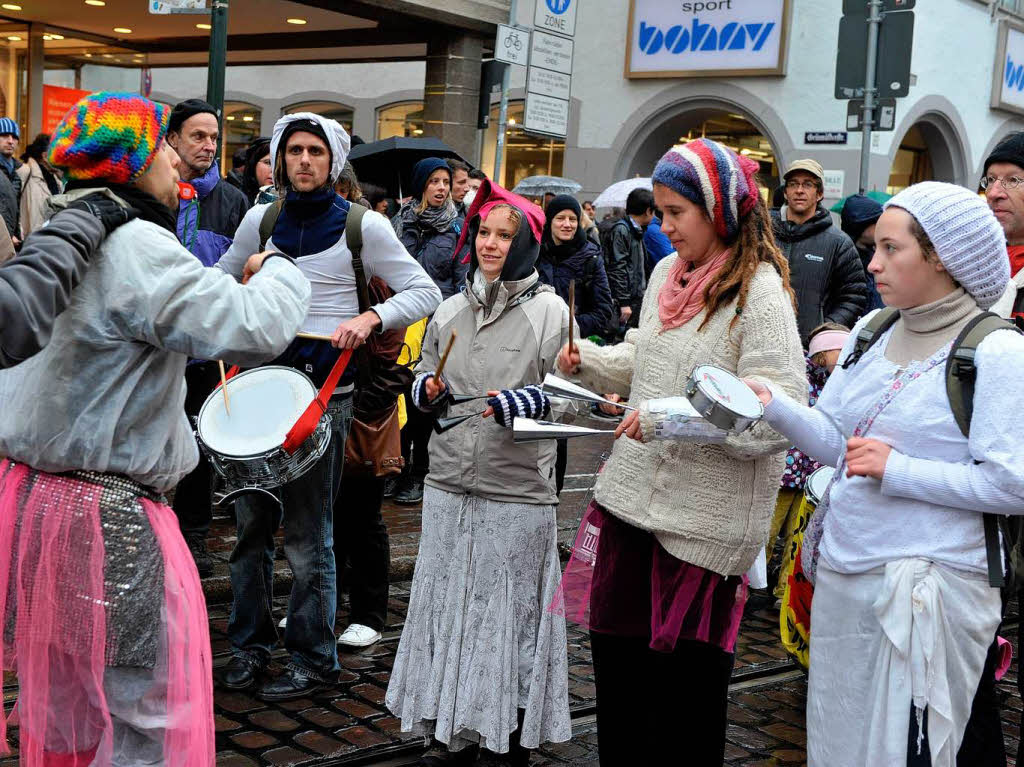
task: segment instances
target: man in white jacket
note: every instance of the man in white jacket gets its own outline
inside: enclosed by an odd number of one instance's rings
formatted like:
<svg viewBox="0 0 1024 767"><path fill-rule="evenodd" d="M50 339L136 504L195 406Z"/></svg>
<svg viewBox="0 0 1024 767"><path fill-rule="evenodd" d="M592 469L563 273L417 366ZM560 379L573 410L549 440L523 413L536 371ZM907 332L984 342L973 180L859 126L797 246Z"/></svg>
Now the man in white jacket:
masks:
<svg viewBox="0 0 1024 767"><path fill-rule="evenodd" d="M38 763L151 764L173 762L214 764L211 658L207 618L201 585L174 516L162 497L198 463L197 447L184 410L186 361L190 356L254 366L280 353L294 336L309 304L310 285L289 258L259 254L250 265L257 274L243 287L221 272L204 268L175 238L178 156L166 146L167 108L134 94L101 92L89 95L71 109L56 130L49 159L69 177L68 193L53 200L59 207L98 194L135 210L139 218L117 227L91 259L64 312L55 320L49 345L0 376L0 490L0 618L8 628L0 637L0 654L8 668L18 659L21 758ZM0 718L0 744L6 742Z"/></svg>
<svg viewBox="0 0 1024 767"><path fill-rule="evenodd" d="M386 217L369 211L361 219L362 257L366 279L381 277L395 295L360 312L353 261L344 233L351 205L333 190L342 171L351 141L339 123L308 112L283 116L274 127L270 148L275 184L283 197L276 203L255 206L248 213L216 267L241 280L250 254L266 247L290 255L312 284L312 302L300 328L304 333L332 337L332 341L297 339L275 363L290 366L308 374L317 386L322 385L342 349L359 347L374 332L403 328L434 312L442 296L430 277L400 243ZM337 680L340 669L334 632L337 595L337 568L333 548L333 505L340 491L346 437L351 417L355 362L346 369L329 403L334 433L326 454L308 474L280 489L281 509L264 497L246 496L236 501L237 543L229 561L234 602L227 630L235 656L222 673L221 683L230 690L255 686L279 637L272 614L273 534L284 518L284 549L294 576L283 640L290 656L284 673L261 684L259 696L274 701L304 697Z"/></svg>

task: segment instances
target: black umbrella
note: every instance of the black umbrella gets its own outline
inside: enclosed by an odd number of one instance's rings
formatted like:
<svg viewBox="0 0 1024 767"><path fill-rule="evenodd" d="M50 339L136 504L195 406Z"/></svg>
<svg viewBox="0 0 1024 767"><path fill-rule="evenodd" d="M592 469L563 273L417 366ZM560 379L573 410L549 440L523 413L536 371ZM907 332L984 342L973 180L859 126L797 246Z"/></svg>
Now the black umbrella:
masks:
<svg viewBox="0 0 1024 767"><path fill-rule="evenodd" d="M431 137L418 138L394 137L378 141L359 145L352 149L348 157L356 171L359 180L383 187L396 199L406 195L411 186L413 166L420 160L429 157L450 158L462 160L461 156L441 140Z"/></svg>

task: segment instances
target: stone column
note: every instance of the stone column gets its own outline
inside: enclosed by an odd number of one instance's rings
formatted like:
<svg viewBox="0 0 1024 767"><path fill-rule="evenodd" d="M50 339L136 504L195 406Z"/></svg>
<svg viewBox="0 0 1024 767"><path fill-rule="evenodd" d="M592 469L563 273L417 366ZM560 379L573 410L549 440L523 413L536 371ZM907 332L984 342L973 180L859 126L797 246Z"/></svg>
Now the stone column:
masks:
<svg viewBox="0 0 1024 767"><path fill-rule="evenodd" d="M25 122L27 130L22 138L24 144L31 142L35 135L42 130L43 112L43 75L45 63L43 34L45 29L44 25L36 23L29 23L28 29L28 114Z"/></svg>
<svg viewBox="0 0 1024 767"><path fill-rule="evenodd" d="M453 30L450 34L433 36L428 38L424 95L424 135L438 137L472 163L476 164L477 136L477 107L483 46L483 38Z"/></svg>

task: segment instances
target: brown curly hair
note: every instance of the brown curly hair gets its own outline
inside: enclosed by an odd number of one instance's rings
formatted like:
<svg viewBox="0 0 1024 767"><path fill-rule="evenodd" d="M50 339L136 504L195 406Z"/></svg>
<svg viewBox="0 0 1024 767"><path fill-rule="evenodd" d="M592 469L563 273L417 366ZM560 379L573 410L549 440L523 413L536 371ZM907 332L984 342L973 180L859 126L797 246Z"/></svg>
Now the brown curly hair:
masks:
<svg viewBox="0 0 1024 767"><path fill-rule="evenodd" d="M736 312L730 323L730 329L734 326L744 308L750 284L760 263L769 263L780 276L784 288L795 308L796 302L795 294L791 287L789 263L776 244L769 211L762 197L758 194L756 205L741 221L738 236L731 246L731 252L719 276L705 288L704 297L706 314L697 332L702 330L718 309L737 299Z"/></svg>

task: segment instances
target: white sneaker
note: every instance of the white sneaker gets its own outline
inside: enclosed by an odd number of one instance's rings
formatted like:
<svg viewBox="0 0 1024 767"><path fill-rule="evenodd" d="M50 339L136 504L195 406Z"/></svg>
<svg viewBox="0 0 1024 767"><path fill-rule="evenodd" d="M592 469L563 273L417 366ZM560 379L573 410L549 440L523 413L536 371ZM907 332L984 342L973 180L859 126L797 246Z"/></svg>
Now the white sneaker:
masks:
<svg viewBox="0 0 1024 767"><path fill-rule="evenodd" d="M283 629L285 629L287 625L287 617L283 617L278 624L278 628Z"/></svg>
<svg viewBox="0 0 1024 767"><path fill-rule="evenodd" d="M381 633L365 625L359 624L350 624L338 639L338 644L353 647L367 647L379 641L382 637Z"/></svg>

